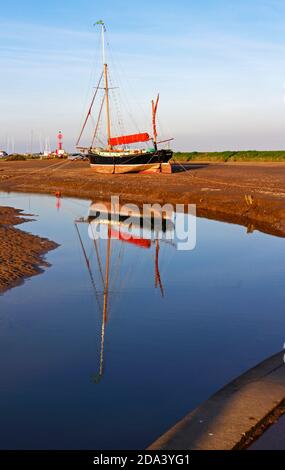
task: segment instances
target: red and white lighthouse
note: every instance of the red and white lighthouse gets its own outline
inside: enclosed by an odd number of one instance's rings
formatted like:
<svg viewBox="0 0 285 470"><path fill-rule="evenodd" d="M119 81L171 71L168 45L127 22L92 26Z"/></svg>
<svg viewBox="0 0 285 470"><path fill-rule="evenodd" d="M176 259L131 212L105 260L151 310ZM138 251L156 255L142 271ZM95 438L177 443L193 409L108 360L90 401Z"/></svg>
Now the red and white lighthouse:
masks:
<svg viewBox="0 0 285 470"><path fill-rule="evenodd" d="M63 135L61 130L60 130L57 136L57 148L56 153L58 156L62 156L66 153L65 152L63 148Z"/></svg>

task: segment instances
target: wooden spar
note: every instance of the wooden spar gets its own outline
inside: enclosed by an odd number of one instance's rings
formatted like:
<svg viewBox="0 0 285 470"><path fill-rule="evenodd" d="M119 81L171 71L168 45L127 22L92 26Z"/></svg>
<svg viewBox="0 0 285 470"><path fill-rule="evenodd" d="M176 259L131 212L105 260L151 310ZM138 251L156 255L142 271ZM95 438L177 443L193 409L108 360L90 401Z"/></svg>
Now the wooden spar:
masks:
<svg viewBox="0 0 285 470"><path fill-rule="evenodd" d="M85 250L83 243L78 227L76 223L75 222L75 226L79 239L82 250L85 260L88 271L92 282L92 285L94 285L94 282L92 272L90 268L90 263Z"/></svg>
<svg viewBox="0 0 285 470"><path fill-rule="evenodd" d="M101 337L100 352L99 368L99 372L94 379L97 384L103 375L104 355L105 332L105 328L107 319L107 305L108 307L107 301L108 297L109 279L109 261L106 268L106 276L107 286L104 280L102 266L98 249L96 241L93 230L92 224L90 224L94 239L94 244L102 282L104 290L104 301L102 315ZM108 248L107 257L107 261L110 257L110 251ZM108 238L108 242L110 241Z"/></svg>
<svg viewBox="0 0 285 470"><path fill-rule="evenodd" d="M97 260L101 277L102 283L104 287L105 288L103 272L102 265L100 258L99 252L96 239L94 232L92 223L89 224L89 225L91 228L94 244Z"/></svg>
<svg viewBox="0 0 285 470"><path fill-rule="evenodd" d="M109 96L108 75L108 67L105 54L105 34L106 28L104 22L101 20L96 23L97 25L98 23L101 27L102 39L102 45L103 67L103 72L105 85L104 86L105 93L106 107L107 132L108 148L109 150L113 149L109 142L111 138L111 126L110 117Z"/></svg>
<svg viewBox="0 0 285 470"><path fill-rule="evenodd" d="M153 100L152 101L152 112L153 130L153 140L155 149L157 150L157 135L156 118L157 110L159 99L159 95L158 93L157 98L155 104Z"/></svg>
<svg viewBox="0 0 285 470"><path fill-rule="evenodd" d="M104 75L105 89L106 109L107 129L108 148L110 149L112 148L109 143L109 141L111 137L111 131L110 116L109 101L109 97L108 76L108 66L106 62L105 55L105 26L103 22L102 27L102 38L103 58L103 64L104 72L103 70Z"/></svg>
<svg viewBox="0 0 285 470"><path fill-rule="evenodd" d="M174 140L174 138L170 138L162 141L157 142L157 144L159 144L172 141Z"/></svg>
<svg viewBox="0 0 285 470"><path fill-rule="evenodd" d="M81 247L84 257L89 275L90 277L91 283L95 293L96 299L99 309L101 309L100 303L97 290L96 287L95 282L90 265L90 263L84 246L77 223L75 223L75 226L80 243Z"/></svg>
<svg viewBox="0 0 285 470"><path fill-rule="evenodd" d="M81 131L78 139L76 143L76 147L78 146L82 136L88 120L91 114L92 109L95 101L96 96L102 80L103 75L103 71L101 75L101 76L93 96L88 112L85 120Z"/></svg>
<svg viewBox="0 0 285 470"><path fill-rule="evenodd" d="M97 134L98 130L101 117L102 112L105 99L105 95L102 100L102 101L99 113L97 122L94 133L92 141L91 147L93 147Z"/></svg>
<svg viewBox="0 0 285 470"><path fill-rule="evenodd" d="M105 328L107 320L108 297L109 293L109 278L110 262L111 240L111 232L109 227L108 230L108 237L107 252L106 265L105 284L103 277L102 280L104 288L104 300L102 316L101 337L100 355L99 374L95 376L95 382L98 383L103 374L104 352L105 332ZM95 284L89 261L78 227L76 222L75 225L78 236L83 253L88 271L90 276L91 282L96 294L96 297L99 308L102 312L99 300L98 295ZM97 250L96 240L94 238L94 244L98 258L98 262L100 262L100 269L102 274L101 264L99 254Z"/></svg>
<svg viewBox="0 0 285 470"><path fill-rule="evenodd" d="M155 266L155 286L157 289L158 285L159 285L162 297L164 297L164 290L159 270L159 249L160 249L159 245L159 241L157 238L156 243L156 247Z"/></svg>
<svg viewBox="0 0 285 470"><path fill-rule="evenodd" d="M100 274L103 286L104 286L104 279L102 265L99 254L99 251L97 245L96 239L94 237L94 245L96 253L96 255L98 263Z"/></svg>
<svg viewBox="0 0 285 470"><path fill-rule="evenodd" d="M101 340L100 357L99 374L99 378L102 377L103 373L104 352L105 331L105 320L103 317L102 321L101 336ZM96 381L98 382L98 378Z"/></svg>
<svg viewBox="0 0 285 470"><path fill-rule="evenodd" d="M108 228L108 239L107 246L106 265L105 281L104 294L103 313L103 318L105 322L107 319L108 298L109 280L110 258L111 242L111 230L109 225Z"/></svg>
<svg viewBox="0 0 285 470"><path fill-rule="evenodd" d="M109 293L109 277L110 261L111 239L111 234L110 227L108 227L108 239L107 246L106 269L105 280L104 293L103 314L102 318L101 339L100 358L99 376L100 378L103 374L104 349L105 333L105 327L107 320L108 297Z"/></svg>
<svg viewBox="0 0 285 470"><path fill-rule="evenodd" d="M106 63L104 65L104 71L105 89L105 93L106 107L107 127L108 149L112 149L112 147L109 142L110 142L111 136L111 130L110 117L109 100L109 96L108 77L108 67Z"/></svg>

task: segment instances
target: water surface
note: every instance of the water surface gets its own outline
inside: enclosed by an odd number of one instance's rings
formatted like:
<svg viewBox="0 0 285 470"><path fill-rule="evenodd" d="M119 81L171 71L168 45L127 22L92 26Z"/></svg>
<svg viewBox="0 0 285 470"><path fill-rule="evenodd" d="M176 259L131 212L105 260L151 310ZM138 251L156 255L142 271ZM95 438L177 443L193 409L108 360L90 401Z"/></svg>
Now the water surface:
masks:
<svg viewBox="0 0 285 470"><path fill-rule="evenodd" d="M75 218L87 216L90 201L63 199L58 209L55 198L46 196L1 193L0 205L9 205L37 215L37 221L24 224L19 228L54 240L61 246L45 256L52 266L39 275L0 296L0 416L0 449L143 449L188 412L232 379L269 356L281 350L285 341L285 259L284 240L257 232L246 234L246 228L204 219L197 220L197 248L192 251L178 251L170 243L160 243L159 260L160 286L156 269L156 244L152 243L150 249L112 239L109 291L105 318L103 318L103 282L106 264L107 241L100 241L97 246L102 264L101 269L93 241L88 238L88 224L78 224L81 242L74 224Z"/></svg>

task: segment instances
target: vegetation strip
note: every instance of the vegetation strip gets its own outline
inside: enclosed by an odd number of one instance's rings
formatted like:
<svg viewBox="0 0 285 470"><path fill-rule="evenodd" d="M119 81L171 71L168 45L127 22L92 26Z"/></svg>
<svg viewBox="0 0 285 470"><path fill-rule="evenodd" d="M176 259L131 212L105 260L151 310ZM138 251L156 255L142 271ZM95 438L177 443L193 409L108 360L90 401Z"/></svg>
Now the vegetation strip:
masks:
<svg viewBox="0 0 285 470"><path fill-rule="evenodd" d="M250 151L234 151L212 152L176 152L173 157L173 161L188 162L200 161L215 162L281 162L285 162L285 151L256 151L252 150Z"/></svg>

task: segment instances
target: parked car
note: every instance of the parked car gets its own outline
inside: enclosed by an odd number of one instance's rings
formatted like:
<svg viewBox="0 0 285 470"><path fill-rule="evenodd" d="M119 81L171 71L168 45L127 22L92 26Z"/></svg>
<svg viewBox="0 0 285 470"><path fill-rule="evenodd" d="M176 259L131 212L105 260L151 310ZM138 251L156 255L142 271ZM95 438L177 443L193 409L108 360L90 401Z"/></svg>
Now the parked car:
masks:
<svg viewBox="0 0 285 470"><path fill-rule="evenodd" d="M72 153L74 154L70 154L68 157L68 159L73 161L78 160L85 160L86 158L83 154L79 153Z"/></svg>
<svg viewBox="0 0 285 470"><path fill-rule="evenodd" d="M0 158L6 158L8 156L7 152L6 152L2 150L0 150Z"/></svg>

